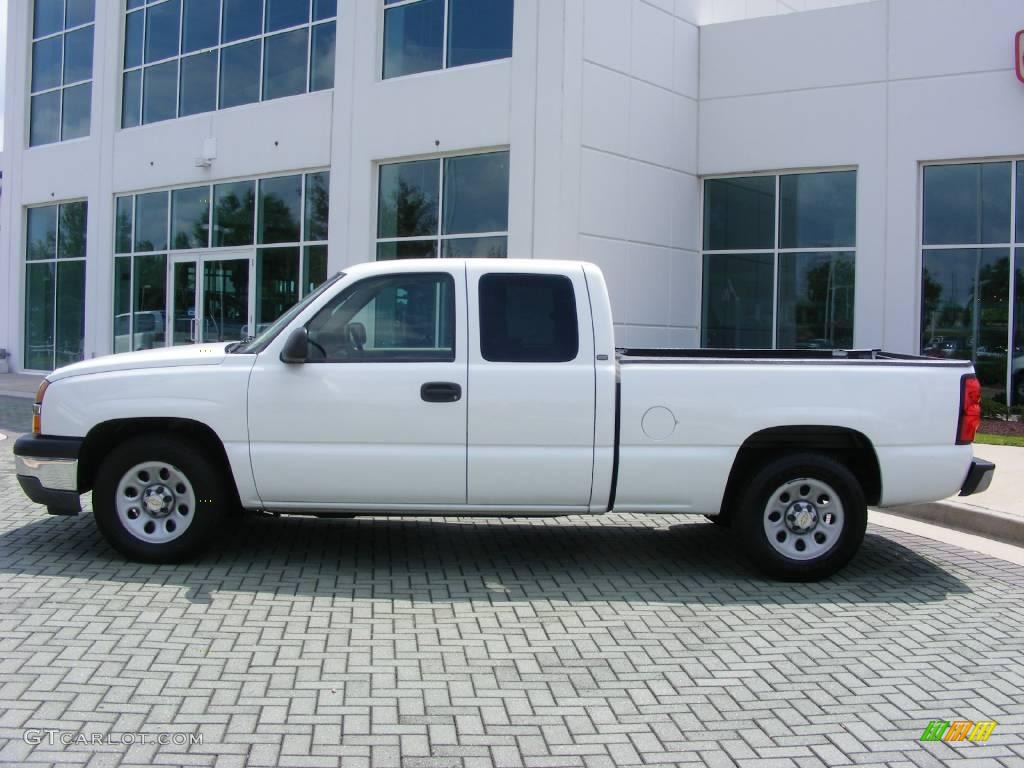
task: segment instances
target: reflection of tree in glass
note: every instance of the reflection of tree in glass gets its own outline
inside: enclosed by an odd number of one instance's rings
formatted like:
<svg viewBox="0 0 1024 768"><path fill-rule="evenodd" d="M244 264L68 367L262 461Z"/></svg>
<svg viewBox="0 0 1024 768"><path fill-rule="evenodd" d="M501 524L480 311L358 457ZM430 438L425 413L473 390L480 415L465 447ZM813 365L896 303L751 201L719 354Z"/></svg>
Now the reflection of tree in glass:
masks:
<svg viewBox="0 0 1024 768"><path fill-rule="evenodd" d="M852 344L853 291L855 275L855 268L852 260L836 258L819 264L806 272L806 293L797 300L796 312L797 336L799 341L806 341L813 338L825 339L839 346Z"/></svg>
<svg viewBox="0 0 1024 768"><path fill-rule="evenodd" d="M74 203L60 206L60 256L67 258L84 257L86 253L87 207L85 203Z"/></svg>
<svg viewBox="0 0 1024 768"><path fill-rule="evenodd" d="M437 223L436 206L418 186L411 185L403 179L399 179L398 188L389 198L381 202L381 221L395 221L394 232L397 237L437 234Z"/></svg>
<svg viewBox="0 0 1024 768"><path fill-rule="evenodd" d="M116 219L116 245L115 249L117 253L124 253L131 252L132 248L131 241L131 230L132 224L130 216L121 212Z"/></svg>
<svg viewBox="0 0 1024 768"><path fill-rule="evenodd" d="M204 248L208 247L209 213L209 209L205 208L202 212L199 219L192 222L192 230L191 234L179 231L175 233L173 248L178 249Z"/></svg>
<svg viewBox="0 0 1024 768"><path fill-rule="evenodd" d="M306 207L307 229L305 240L315 241L328 239L329 189L329 174L328 172L307 175L308 182L306 186L307 197L305 203Z"/></svg>
<svg viewBox="0 0 1024 768"><path fill-rule="evenodd" d="M30 240L28 248L28 260L53 259L56 251L56 238L55 234L52 230L47 233L46 241L34 240Z"/></svg>
<svg viewBox="0 0 1024 768"><path fill-rule="evenodd" d="M253 241L253 233L255 202L255 192L253 186L249 186L242 198L234 192L217 194L214 218L216 223L214 242L215 246L250 245Z"/></svg>
<svg viewBox="0 0 1024 768"><path fill-rule="evenodd" d="M261 201L260 224L262 235L261 243L276 243L299 242L299 230L298 211L293 211L289 204L275 195L263 193Z"/></svg>

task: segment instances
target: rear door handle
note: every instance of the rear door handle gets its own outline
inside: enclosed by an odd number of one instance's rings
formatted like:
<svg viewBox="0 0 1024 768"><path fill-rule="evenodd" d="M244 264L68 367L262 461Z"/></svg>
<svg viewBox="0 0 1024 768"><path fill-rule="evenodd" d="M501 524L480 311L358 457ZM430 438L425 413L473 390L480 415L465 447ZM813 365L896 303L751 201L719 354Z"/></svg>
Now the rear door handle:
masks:
<svg viewBox="0 0 1024 768"><path fill-rule="evenodd" d="M462 395L462 389L459 384L450 382L429 382L421 385L421 397L425 402L440 403L449 403L459 401Z"/></svg>

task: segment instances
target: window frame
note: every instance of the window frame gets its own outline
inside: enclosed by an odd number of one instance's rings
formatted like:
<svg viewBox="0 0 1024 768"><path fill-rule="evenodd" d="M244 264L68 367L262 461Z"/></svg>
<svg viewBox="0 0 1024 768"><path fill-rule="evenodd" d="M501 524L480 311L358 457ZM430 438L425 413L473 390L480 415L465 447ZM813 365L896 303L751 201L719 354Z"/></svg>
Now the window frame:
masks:
<svg viewBox="0 0 1024 768"><path fill-rule="evenodd" d="M185 1L181 0L178 21L178 52L174 55L149 62L145 61L145 20L150 8L161 4L169 0L142 0L136 8L120 7L118 11L120 44L119 52L117 130L131 130L153 124L257 104L334 89L333 77L330 87L313 90L313 40L315 31L321 26L335 25L335 62L337 62L337 46L338 14L316 20L316 0L309 0L309 11L305 22L267 32L266 27L267 0L260 0L260 33L224 42L224 0L203 0L218 3L217 44L186 53L182 51L185 19ZM298 93L270 98L264 98L265 86L266 42L269 38L301 29L306 29L306 44L304 89ZM223 50L255 41L259 41L259 63L257 69L257 97L253 102L221 107L221 82L223 74ZM182 61L216 51L217 59L214 88L214 104L213 109L181 115L182 90L181 85ZM144 122L145 82L145 70L170 62L176 63L176 91L173 117L151 122ZM125 66L125 49L128 42L126 32L128 16L135 13L143 14L143 45L140 64ZM125 76L133 72L139 72L137 123L125 127Z"/></svg>
<svg viewBox="0 0 1024 768"><path fill-rule="evenodd" d="M442 59L440 68L385 77L386 39L386 15L388 10L414 5L425 0L396 0L392 3L385 0L377 0L379 4L377 24L378 28L378 65L376 77L380 83L410 77L425 76L454 69L491 65L497 62L511 61L515 53L515 2L513 6L513 22L511 51L509 56L466 64L449 66L449 44L451 0L443 0L444 6L442 17L442 41L441 45Z"/></svg>
<svg viewBox="0 0 1024 768"><path fill-rule="evenodd" d="M772 287L771 350L779 350L779 290L780 258L781 254L826 253L836 255L851 254L854 261L855 296L856 288L857 232L859 221L860 168L856 165L837 165L837 166L709 175L700 177L700 210L698 235L700 244L701 288L700 345L704 348L705 325L704 320L704 282L705 262L708 256L747 255L772 255ZM781 246L781 180L783 176L793 176L851 172L855 173L854 198L854 244L847 246L809 247L785 248ZM773 243L771 248L714 249L705 247L706 181L714 180L751 177L774 177ZM853 312L854 340L856 336L856 311Z"/></svg>
<svg viewBox="0 0 1024 768"><path fill-rule="evenodd" d="M506 221L506 230L459 234L444 235L444 193L446 160L483 155L504 153L507 157L509 172L508 208L506 215L507 219L511 212L511 196L512 156L509 146L504 146L464 151L454 151L449 153L407 157L399 159L377 161L375 165L371 232L371 239L373 243L373 261L380 261L379 256L380 245L391 243L434 243L436 248L435 260L449 258L443 255L444 242L450 240L467 240L494 237L504 237L506 242L506 259L508 252L510 222ZM385 237L379 237L379 222L381 198L381 175L384 167L412 163L421 161L433 161L439 163L437 195L438 204L436 233L432 235Z"/></svg>
<svg viewBox="0 0 1024 768"><path fill-rule="evenodd" d="M22 219L25 233L21 251L21 277L22 303L20 340L23 362L28 363L28 324L27 311L28 289L28 266L32 264L54 264L54 304L52 321L53 325L53 352L51 356L54 363L53 367L46 369L24 367L25 373L49 373L56 369L57 345L57 321L59 309L57 301L59 294L58 278L59 272L58 265L62 263L80 262L85 265L85 281L88 275L88 233L89 201L87 197L77 197L64 200L23 206ZM52 256L44 259L29 260L27 256L28 242L28 222L30 210L50 208L56 208L56 220L54 230L54 250ZM60 257L61 207L79 203L85 203L85 233L86 249L82 256L68 257ZM87 282L83 282L82 308L83 312L83 332L82 339L84 360L85 326L85 304L88 293Z"/></svg>
<svg viewBox="0 0 1024 768"><path fill-rule="evenodd" d="M417 355L413 352L401 352L399 357L388 359L311 359L307 357L305 364L399 364L418 363L455 364L458 360L457 300L455 278L450 271L432 271L418 272L398 272L391 274L372 275L358 280L346 287L319 310L302 327L308 331L311 324L323 313L343 302L359 288L369 283L390 281L399 278L415 277L426 278L439 278L448 284L449 292L449 300L447 310L452 331L452 343L450 359Z"/></svg>
<svg viewBox="0 0 1024 768"><path fill-rule="evenodd" d="M1008 250L1009 254L1006 366L1007 370L1005 383L1008 402L1013 402L1013 363L1015 320L1014 313L1016 297L1016 271L1018 267L1017 256L1024 253L1024 221L1018 220L1018 174L1024 166L1024 154L1005 157L998 157L924 161L919 163L918 174L917 257L916 283L917 307L915 318L918 354L923 354L923 322L924 294L923 290L924 256L926 251L985 250ZM1010 163L1009 179L1010 183L1009 212L1009 243L943 244L925 244L925 176L927 168L972 165L1001 164ZM1012 403L1017 407L1024 403Z"/></svg>
<svg viewBox="0 0 1024 768"><path fill-rule="evenodd" d="M28 107L25 112L27 121L27 129L25 133L25 144L28 149L67 142L86 140L92 135L92 101L95 70L95 38L96 10L94 5L93 20L67 28L67 0L63 0L62 5L63 15L60 30L36 37L34 26L36 0L32 0L28 11L29 34L27 78L28 84L27 91ZM64 73L66 58L66 39L71 33L91 28L92 44L92 59L90 63L90 74L88 78L64 84ZM58 85L36 91L32 86L32 75L34 68L34 52L37 43L57 38L61 38L61 52ZM58 94L57 126L57 136L56 140L32 144L32 107L34 98L52 93ZM88 128L84 135L64 139L64 111L65 91L87 85L89 89L89 99Z"/></svg>

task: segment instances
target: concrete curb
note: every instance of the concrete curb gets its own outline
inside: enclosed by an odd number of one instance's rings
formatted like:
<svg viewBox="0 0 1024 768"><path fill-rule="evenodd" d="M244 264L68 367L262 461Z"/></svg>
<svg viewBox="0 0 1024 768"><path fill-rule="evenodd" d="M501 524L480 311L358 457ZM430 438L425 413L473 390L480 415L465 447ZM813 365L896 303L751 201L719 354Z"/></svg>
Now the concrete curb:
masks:
<svg viewBox="0 0 1024 768"><path fill-rule="evenodd" d="M956 530L985 537L1018 546L1024 546L1024 518L987 509L949 502L931 503L899 506L882 509L885 513L929 523Z"/></svg>
<svg viewBox="0 0 1024 768"><path fill-rule="evenodd" d="M12 391L0 390L0 396L5 397L11 397L15 398L30 399L34 401L35 393L29 393L16 391Z"/></svg>

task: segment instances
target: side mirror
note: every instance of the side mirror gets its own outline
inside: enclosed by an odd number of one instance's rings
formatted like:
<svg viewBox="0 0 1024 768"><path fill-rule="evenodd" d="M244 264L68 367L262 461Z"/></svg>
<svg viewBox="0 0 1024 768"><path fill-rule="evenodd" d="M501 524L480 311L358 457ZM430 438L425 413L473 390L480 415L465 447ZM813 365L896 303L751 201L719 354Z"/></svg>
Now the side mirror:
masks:
<svg viewBox="0 0 1024 768"><path fill-rule="evenodd" d="M281 361L287 364L301 364L307 362L309 342L308 335L308 330L304 327L299 327L292 331L288 337L280 354Z"/></svg>

